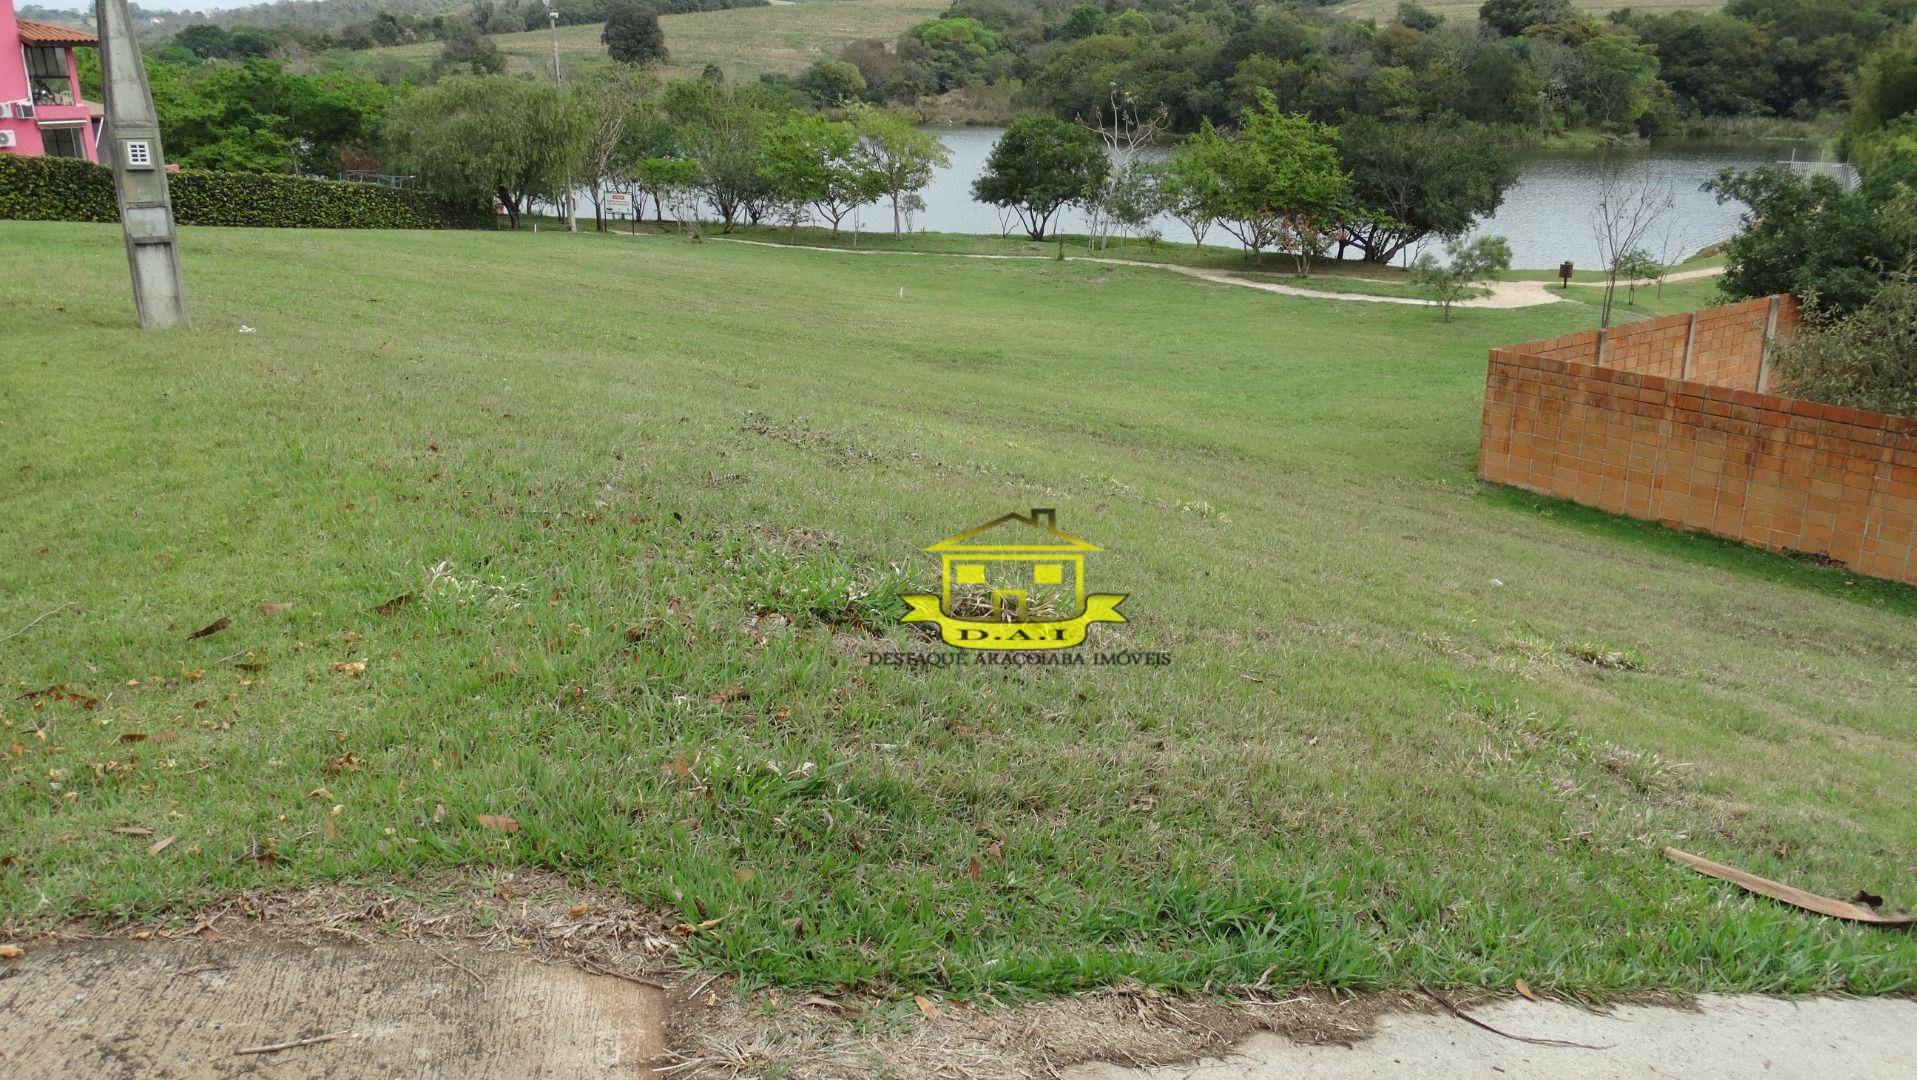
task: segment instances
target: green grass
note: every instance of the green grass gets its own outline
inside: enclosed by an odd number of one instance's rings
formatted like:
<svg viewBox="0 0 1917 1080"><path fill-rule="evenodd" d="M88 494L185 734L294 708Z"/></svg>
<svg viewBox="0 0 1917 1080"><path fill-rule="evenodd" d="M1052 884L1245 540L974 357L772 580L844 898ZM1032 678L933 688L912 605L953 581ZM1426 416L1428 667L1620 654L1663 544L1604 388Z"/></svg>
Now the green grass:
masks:
<svg viewBox="0 0 1917 1080"><path fill-rule="evenodd" d="M1486 348L1592 325L1588 302L1438 320L1426 309L1285 298L1134 268L1078 263L881 259L625 236L182 229L195 325L162 335L132 330L121 237L111 226L0 222L0 458L7 484L0 550L0 925L28 931L67 917L146 918L254 889L551 867L716 926L692 939L691 960L766 982L1014 998L1128 980L1181 989L1248 984L1533 986L1575 995L1641 988L1886 992L1917 990L1917 940L1800 914L1665 862L1670 843L1830 894L1866 887L1908 907L1917 852L1917 600L1912 590L1480 485L1473 474ZM897 592L934 583L925 545L995 514L1035 506L1094 543L1092 587L1129 593L1126 625L1098 627L1096 648L1170 651L1170 667L920 670L866 665L870 649L938 649L898 622ZM478 827L477 814L515 817L515 834Z"/></svg>
<svg viewBox="0 0 1917 1080"><path fill-rule="evenodd" d="M819 60L835 58L845 45L864 37L890 41L915 24L938 16L948 5L941 0L803 0L797 3L660 16L670 56L661 73L669 77L698 75L707 64L718 64L733 81L750 81L765 73L797 74ZM551 72L553 34L542 29L492 38L507 59L509 73ZM562 68L575 71L608 63L601 37L604 24L584 24L558 28ZM439 55L444 45L435 41L332 54L330 61L369 66L388 59L427 63Z"/></svg>

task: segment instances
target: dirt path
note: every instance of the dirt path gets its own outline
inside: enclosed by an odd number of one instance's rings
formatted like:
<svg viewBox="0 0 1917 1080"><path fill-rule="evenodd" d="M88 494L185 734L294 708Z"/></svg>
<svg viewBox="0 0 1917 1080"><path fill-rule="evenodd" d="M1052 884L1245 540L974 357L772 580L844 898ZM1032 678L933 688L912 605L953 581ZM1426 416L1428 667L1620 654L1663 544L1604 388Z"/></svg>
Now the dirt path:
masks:
<svg viewBox="0 0 1917 1080"><path fill-rule="evenodd" d="M290 1080L411 1076L512 1077L648 1077L654 1064L665 1065L664 993L651 987L503 951L409 944L302 945L184 941L175 943L83 942L38 948L0 968L0 1075L170 1078L268 1075Z"/></svg>
<svg viewBox="0 0 1917 1080"><path fill-rule="evenodd" d="M1330 292L1244 278L1225 270L1123 259L1068 255L1063 261L1146 268L1170 272L1218 284L1249 288L1274 294L1312 299L1422 306L1435 306L1434 301L1418 298ZM1560 302L1563 294L1548 282L1515 280L1487 283L1488 295L1457 302L1454 306L1463 309L1514 309ZM707 239L744 245L785 250L802 250L861 256L885 255L1013 261L1056 261L1046 256L975 253L955 253L836 248L799 244L784 244L715 235ZM1723 269L1714 267L1671 274L1664 279L1668 282L1696 280L1721 274ZM1603 287L1602 283L1574 282L1575 287Z"/></svg>

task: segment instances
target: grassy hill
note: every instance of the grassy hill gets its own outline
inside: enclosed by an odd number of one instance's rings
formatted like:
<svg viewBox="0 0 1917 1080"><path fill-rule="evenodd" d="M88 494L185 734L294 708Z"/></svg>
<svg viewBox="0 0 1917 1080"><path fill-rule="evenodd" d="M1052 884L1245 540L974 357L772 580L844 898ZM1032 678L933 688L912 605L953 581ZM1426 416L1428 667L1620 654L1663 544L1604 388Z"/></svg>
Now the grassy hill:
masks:
<svg viewBox="0 0 1917 1080"><path fill-rule="evenodd" d="M1481 486L1473 477L1486 348L1592 325L1588 303L1463 314L1272 296L1133 267L833 253L618 235L181 230L195 325L159 335L133 329L120 230L112 226L0 222L0 291L23 317L0 341L0 438L8 512L0 517L0 924L18 932L69 916L142 917L257 889L557 869L709 925L688 940L694 959L778 983L1018 997L1132 979L1159 986L1510 986L1583 995L1616 989L1917 990L1917 939L1810 917L1670 865L1657 852L1670 842L1829 894L1866 887L1908 907L1917 852L1917 594L1819 567ZM901 622L899 592L936 586L927 544L996 515L1035 506L1092 543L1091 587L1125 594L1126 624L1095 627L1095 650L1169 654L1170 664L1031 669L870 665L869 657L944 650Z"/></svg>
<svg viewBox="0 0 1917 1080"><path fill-rule="evenodd" d="M806 0L798 3L775 3L770 6L661 16L671 60L666 69L672 75L696 75L709 63L716 63L733 79L752 79L763 73L798 73L818 60L832 58L849 42L869 36L889 40L917 23L936 16L949 5L943 0ZM552 39L549 30L495 36L512 72L551 71ZM586 24L558 28L562 66L573 68L607 62L605 49L600 40L603 24ZM350 53L357 63L376 63L381 56L431 61L444 47L437 41Z"/></svg>

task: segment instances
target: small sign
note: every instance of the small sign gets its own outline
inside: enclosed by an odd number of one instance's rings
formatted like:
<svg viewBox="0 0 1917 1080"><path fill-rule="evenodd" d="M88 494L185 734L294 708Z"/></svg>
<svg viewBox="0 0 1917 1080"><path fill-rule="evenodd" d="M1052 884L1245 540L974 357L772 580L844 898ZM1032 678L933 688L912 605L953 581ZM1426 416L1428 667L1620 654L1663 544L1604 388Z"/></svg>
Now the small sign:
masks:
<svg viewBox="0 0 1917 1080"><path fill-rule="evenodd" d="M126 140L122 143L123 151L123 160L126 168L148 170L155 168L149 140Z"/></svg>
<svg viewBox="0 0 1917 1080"><path fill-rule="evenodd" d="M604 206L607 211L616 210L630 211L633 207L633 198L630 192L607 192L604 196Z"/></svg>

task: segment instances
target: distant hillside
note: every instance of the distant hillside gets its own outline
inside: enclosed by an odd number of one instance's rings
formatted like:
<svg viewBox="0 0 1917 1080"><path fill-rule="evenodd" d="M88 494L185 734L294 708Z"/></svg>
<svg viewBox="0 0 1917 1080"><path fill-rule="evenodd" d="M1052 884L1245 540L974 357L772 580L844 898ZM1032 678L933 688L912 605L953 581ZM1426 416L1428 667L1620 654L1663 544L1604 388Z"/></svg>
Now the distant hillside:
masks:
<svg viewBox="0 0 1917 1080"><path fill-rule="evenodd" d="M850 42L863 38L893 39L917 23L939 16L949 5L949 0L810 0L757 7L661 16L669 52L668 75L696 75L708 64L717 64L730 78L749 79L764 73L797 74L816 61L833 58ZM552 42L548 29L497 35L493 37L513 74L550 71ZM563 26L557 31L563 64L569 69L606 62L606 50L600 39L603 23ZM423 63L438 55L443 45L435 40L390 47L323 54L315 63L342 62L371 69L383 59Z"/></svg>

